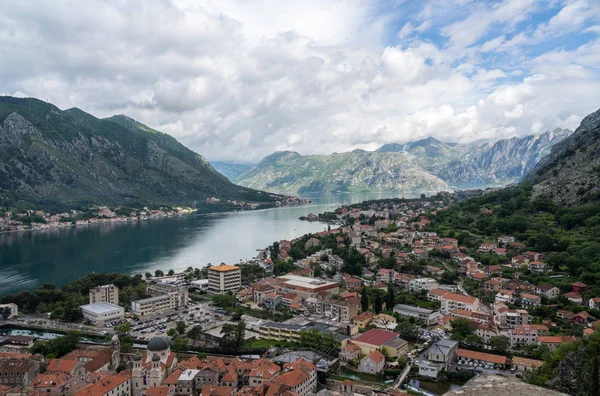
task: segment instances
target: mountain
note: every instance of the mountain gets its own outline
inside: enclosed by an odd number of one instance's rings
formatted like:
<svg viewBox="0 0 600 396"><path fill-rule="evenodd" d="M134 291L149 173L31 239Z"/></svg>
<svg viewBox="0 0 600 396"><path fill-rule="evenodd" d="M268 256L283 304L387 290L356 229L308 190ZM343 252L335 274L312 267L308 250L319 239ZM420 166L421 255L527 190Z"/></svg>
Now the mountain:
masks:
<svg viewBox="0 0 600 396"><path fill-rule="evenodd" d="M552 147L563 140L573 132L565 129L557 129L538 135L530 135L520 138L515 137L477 146L469 150L465 150L461 156L448 163L435 164L425 168L453 186L460 188L467 188L514 183L522 179L545 155L549 154Z"/></svg>
<svg viewBox="0 0 600 396"><path fill-rule="evenodd" d="M355 191L430 191L435 192L444 190L449 191L450 187L442 180L410 162L402 153L368 152L360 150L349 153L336 153L329 155L319 155L303 156L295 152L277 152L265 158L256 166L237 177L234 181L247 187L282 193L309 193Z"/></svg>
<svg viewBox="0 0 600 396"><path fill-rule="evenodd" d="M55 106L36 99L26 98L0 97L0 199L4 207L25 206L69 208L95 204L118 205L193 205L210 197L258 202L271 202L278 198L273 195L235 185L217 171L200 155L188 149L172 137L122 115L99 119L77 108L62 111Z"/></svg>
<svg viewBox="0 0 600 396"><path fill-rule="evenodd" d="M573 134L554 146L549 154L539 162L528 178L534 183L534 195L541 195L549 197L557 204L578 205L583 203L600 201L600 109L584 118Z"/></svg>
<svg viewBox="0 0 600 396"><path fill-rule="evenodd" d="M240 175L246 171L252 168L256 164L239 163L235 162L219 161L211 161L210 163L217 171L231 180Z"/></svg>
<svg viewBox="0 0 600 396"><path fill-rule="evenodd" d="M551 147L566 138L572 131L558 129L539 135L531 135L520 138L503 139L494 143L478 144L466 144L444 143L432 137L404 144L385 144L373 153L358 149L348 153L314 156L305 156L292 152L279 152L267 157L253 168L232 178L236 183L248 187L283 193L344 191L348 190L369 191L396 191L409 189L433 191L437 188L445 190L456 188L475 188L500 185L517 182L534 167L541 158L550 152Z"/></svg>

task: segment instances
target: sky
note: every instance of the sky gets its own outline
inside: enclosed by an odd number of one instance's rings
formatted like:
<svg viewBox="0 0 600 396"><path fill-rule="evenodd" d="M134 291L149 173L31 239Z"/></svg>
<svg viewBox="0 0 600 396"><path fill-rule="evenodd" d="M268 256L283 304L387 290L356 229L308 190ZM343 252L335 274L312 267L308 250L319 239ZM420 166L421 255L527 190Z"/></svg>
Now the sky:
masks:
<svg viewBox="0 0 600 396"><path fill-rule="evenodd" d="M145 0L141 1L103 0L40 0L9 3L0 14L0 94L44 99L63 109L78 107L100 118L122 113L174 137L210 160L256 162L274 151L291 150L304 154L326 154L357 149L373 150L386 143L401 143L432 136L445 142L469 143L542 133L557 128L576 128L584 116L600 108L600 0L522 0L486 1L464 0L203 0Z"/></svg>

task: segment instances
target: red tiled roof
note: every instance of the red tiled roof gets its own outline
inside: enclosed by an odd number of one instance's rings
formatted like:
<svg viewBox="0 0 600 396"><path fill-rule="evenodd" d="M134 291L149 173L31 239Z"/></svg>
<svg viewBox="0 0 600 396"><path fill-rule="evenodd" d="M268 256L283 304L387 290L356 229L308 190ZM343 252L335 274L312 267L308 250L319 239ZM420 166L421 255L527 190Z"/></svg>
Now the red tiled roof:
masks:
<svg viewBox="0 0 600 396"><path fill-rule="evenodd" d="M102 377L99 381L84 388L75 394L75 396L102 396L109 393L114 389L125 382L131 379L132 374L131 371L123 371L119 373L112 375L108 374Z"/></svg>
<svg viewBox="0 0 600 396"><path fill-rule="evenodd" d="M78 360L72 359L51 359L48 364L46 371L49 372L62 372L71 373L79 362Z"/></svg>
<svg viewBox="0 0 600 396"><path fill-rule="evenodd" d="M507 364L509 359L504 356L496 355L462 349L458 349L458 356L464 358L488 362L505 365Z"/></svg>
<svg viewBox="0 0 600 396"><path fill-rule="evenodd" d="M150 387L146 390L145 395L146 396L167 396L169 393L169 388L164 386L160 386L162 387Z"/></svg>
<svg viewBox="0 0 600 396"><path fill-rule="evenodd" d="M283 374L276 378L274 381L275 382L292 388L300 384L309 379L309 374L300 369L296 369Z"/></svg>
<svg viewBox="0 0 600 396"><path fill-rule="evenodd" d="M353 339L356 342L360 342L372 345L382 346L394 338L398 337L398 333L393 332L388 330L378 329L372 329L368 331Z"/></svg>
<svg viewBox="0 0 600 396"><path fill-rule="evenodd" d="M366 355L368 356L364 357L370 359L376 363L380 363L380 362L385 360L385 356L378 350L376 350Z"/></svg>
<svg viewBox="0 0 600 396"><path fill-rule="evenodd" d="M459 302L467 304L473 304L476 300L477 299L471 296L467 296L459 294L448 292L441 297L444 299Z"/></svg>

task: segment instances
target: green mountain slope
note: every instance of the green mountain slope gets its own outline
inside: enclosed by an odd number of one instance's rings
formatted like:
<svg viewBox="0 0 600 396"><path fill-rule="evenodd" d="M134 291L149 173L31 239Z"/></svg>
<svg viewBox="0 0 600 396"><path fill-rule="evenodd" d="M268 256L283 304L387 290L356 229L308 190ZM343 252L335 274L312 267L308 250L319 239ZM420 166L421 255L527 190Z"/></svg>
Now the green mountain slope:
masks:
<svg viewBox="0 0 600 396"><path fill-rule="evenodd" d="M255 164L239 163L235 162L219 161L211 161L211 165L219 172L231 180L235 179L238 176L255 166Z"/></svg>
<svg viewBox="0 0 600 396"><path fill-rule="evenodd" d="M303 156L295 152L277 152L265 158L256 166L234 179L238 183L248 187L283 193L307 193L351 191L356 192L379 191L426 191L430 192L449 191L450 187L445 182L412 163L401 153L382 153L357 150L351 153Z"/></svg>
<svg viewBox="0 0 600 396"><path fill-rule="evenodd" d="M257 202L272 202L278 198L266 193L234 185L225 177L217 172L202 156L189 150L169 135L161 133L125 116L116 116L102 120L75 108L63 111L52 105L36 99L0 97L0 195L3 207L32 206L40 207L55 206L66 208L95 204L118 205L195 205L210 197Z"/></svg>

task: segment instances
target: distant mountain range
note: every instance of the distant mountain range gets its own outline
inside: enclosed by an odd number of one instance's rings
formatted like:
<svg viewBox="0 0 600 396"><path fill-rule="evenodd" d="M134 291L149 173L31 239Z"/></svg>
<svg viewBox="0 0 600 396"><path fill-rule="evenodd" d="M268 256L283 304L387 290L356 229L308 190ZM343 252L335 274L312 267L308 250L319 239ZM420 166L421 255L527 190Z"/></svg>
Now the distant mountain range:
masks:
<svg viewBox="0 0 600 396"><path fill-rule="evenodd" d="M236 162L218 161L210 161L211 164L217 171L231 180L235 178L253 167L256 164L240 163Z"/></svg>
<svg viewBox="0 0 600 396"><path fill-rule="evenodd" d="M171 136L160 132L123 115L118 115L105 119L99 119L77 108L62 111L52 104L29 98L0 97L0 207L46 207L65 208L96 204L137 206L144 205L176 205L189 206L202 203L209 197L265 203L273 203L279 196L235 185L213 168L204 157L188 149Z"/></svg>
<svg viewBox="0 0 600 396"><path fill-rule="evenodd" d="M565 129L557 129L543 134L500 140L494 143L476 144L462 144L444 143L432 137L404 144L386 144L374 152L359 150L340 154L303 156L295 152L277 152L264 158L259 164L231 179L242 186L280 193L332 192L347 191L431 191L472 188L502 185L519 181L549 152L553 146L568 137L573 132Z"/></svg>

